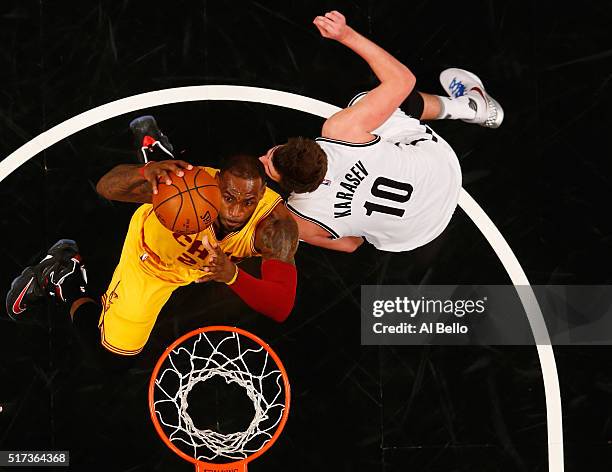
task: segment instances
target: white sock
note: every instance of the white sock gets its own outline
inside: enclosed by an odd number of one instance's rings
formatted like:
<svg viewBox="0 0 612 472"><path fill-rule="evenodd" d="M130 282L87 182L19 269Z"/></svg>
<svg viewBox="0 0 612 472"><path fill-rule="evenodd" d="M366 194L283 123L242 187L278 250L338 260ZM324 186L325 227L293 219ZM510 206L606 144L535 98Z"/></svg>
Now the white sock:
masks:
<svg viewBox="0 0 612 472"><path fill-rule="evenodd" d="M476 116L476 110L469 106L470 98L466 95L455 98L452 98L437 96L441 104L441 112L438 119L466 119L473 120Z"/></svg>

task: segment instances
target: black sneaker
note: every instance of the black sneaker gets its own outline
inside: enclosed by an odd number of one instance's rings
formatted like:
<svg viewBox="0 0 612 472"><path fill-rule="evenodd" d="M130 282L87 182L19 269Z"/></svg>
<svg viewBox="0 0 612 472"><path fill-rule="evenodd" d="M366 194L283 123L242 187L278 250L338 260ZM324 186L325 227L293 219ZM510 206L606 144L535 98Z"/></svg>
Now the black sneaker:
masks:
<svg viewBox="0 0 612 472"><path fill-rule="evenodd" d="M87 275L79 253L78 247L75 241L68 239L61 239L48 250L46 256L37 264L25 268L21 275L14 279L6 298L6 308L8 313L14 320L18 320L26 310L47 297L55 297L58 301L69 303L86 295Z"/></svg>
<svg viewBox="0 0 612 472"><path fill-rule="evenodd" d="M154 117L150 115L145 115L132 120L129 125L130 129L134 136L138 161L144 164L150 161L160 161L174 158L173 151L173 147L169 141L168 137L162 133L157 124Z"/></svg>

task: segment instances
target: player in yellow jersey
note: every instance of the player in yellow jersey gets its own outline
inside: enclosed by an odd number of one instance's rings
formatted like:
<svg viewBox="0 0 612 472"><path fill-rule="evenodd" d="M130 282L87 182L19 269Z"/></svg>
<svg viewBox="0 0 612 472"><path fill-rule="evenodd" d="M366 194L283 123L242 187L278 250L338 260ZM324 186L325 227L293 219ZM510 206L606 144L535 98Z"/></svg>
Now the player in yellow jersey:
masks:
<svg viewBox="0 0 612 472"><path fill-rule="evenodd" d="M85 291L86 280L76 245L72 242L55 245L40 264L28 268L14 281L7 300L7 309L12 317L19 318L28 305L51 293L70 304L70 312L78 332L91 325L97 326L101 343L107 351L123 356L131 356L139 353L146 343L160 311L175 289L193 282L217 281L225 283L252 308L278 321L284 321L293 307L297 280L294 257L298 242L297 225L284 206L279 195L267 187L263 166L254 156L238 155L227 159L221 169L205 168L218 182L222 198L218 217L212 226L197 234L185 235L174 233L162 226L153 212L151 200L159 185L170 184L173 175L182 176L182 170L193 166L185 161L170 159L159 161L148 160L149 151L157 150L157 155L171 157L171 147L152 117L142 117L141 130L132 128L141 146L146 164L119 164L99 180L96 190L104 197L112 200L141 203L132 217L118 264L100 307ZM262 278L258 279L239 269L236 264L243 259L254 256L262 258ZM52 272L63 276L54 279Z"/></svg>

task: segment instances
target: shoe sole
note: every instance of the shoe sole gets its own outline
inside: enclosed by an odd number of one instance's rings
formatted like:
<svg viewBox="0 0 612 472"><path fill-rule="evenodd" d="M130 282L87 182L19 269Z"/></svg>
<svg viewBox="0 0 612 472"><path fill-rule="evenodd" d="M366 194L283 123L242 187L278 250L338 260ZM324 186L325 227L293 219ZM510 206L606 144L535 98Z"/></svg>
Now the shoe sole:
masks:
<svg viewBox="0 0 612 472"><path fill-rule="evenodd" d="M72 249L76 255L80 251L77 244L75 240L68 239L61 239L55 243L46 253L54 256L59 253L67 249Z"/></svg>
<svg viewBox="0 0 612 472"><path fill-rule="evenodd" d="M497 112L495 122L490 125L481 125L483 126L494 129L499 127L502 123L504 118L504 111L503 109L498 102L489 95L487 93L487 98L492 102L493 102L496 108Z"/></svg>
<svg viewBox="0 0 612 472"><path fill-rule="evenodd" d="M448 84L452 81L447 78L459 75L464 75L476 85L483 93L485 97L485 100L490 100L496 108L497 112L497 116L495 121L492 125L487 125L484 123L476 123L483 127L492 128L497 128L502 124L504 117L504 112L498 101L491 97L486 91L481 79L475 74L463 69L455 68L449 68L440 73L439 79L442 86L449 97L454 97L450 91L447 84ZM474 123L473 121L467 120L461 120L470 123Z"/></svg>
<svg viewBox="0 0 612 472"><path fill-rule="evenodd" d="M139 133L145 133L147 128L148 128L152 125L154 128L158 128L155 118L151 115L145 115L134 119L129 124L129 128L134 134Z"/></svg>
<svg viewBox="0 0 612 472"><path fill-rule="evenodd" d="M137 157L139 162L145 164L149 162L145 151L142 149L143 143L139 142L144 136L149 136L155 141L152 145L157 145L160 149L172 159L174 159L173 148L168 139L159 128L154 117L151 115L145 115L136 118L129 123L129 128L135 138L134 142L137 149L141 149L139 153L137 150ZM156 132L151 132L153 130Z"/></svg>
<svg viewBox="0 0 612 472"><path fill-rule="evenodd" d="M480 78L474 74L468 71L462 69L454 68L450 68L441 72L439 78L441 84L445 91L449 97L456 98L452 94L448 88L448 84L450 84L452 80L448 80L453 77L459 75L465 75L473 82L482 90L484 91L484 87L482 82ZM469 89L466 87L466 91Z"/></svg>

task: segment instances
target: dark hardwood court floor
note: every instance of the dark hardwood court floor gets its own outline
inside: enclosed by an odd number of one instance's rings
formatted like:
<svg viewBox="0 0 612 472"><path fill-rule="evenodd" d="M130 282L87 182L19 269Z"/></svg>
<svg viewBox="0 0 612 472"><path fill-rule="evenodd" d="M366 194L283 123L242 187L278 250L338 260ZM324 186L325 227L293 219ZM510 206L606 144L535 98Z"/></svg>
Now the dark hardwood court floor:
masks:
<svg viewBox="0 0 612 472"><path fill-rule="evenodd" d="M0 6L0 158L4 158L38 134L88 109L139 93L174 87L209 84L254 86L291 92L343 107L354 94L376 83L365 62L342 46L321 38L311 23L314 16L332 8L344 12L350 24L412 68L420 90L442 94L437 74L447 67L461 67L477 73L506 110L505 123L496 131L456 121L430 123L454 148L461 161L465 188L481 205L510 244L532 284L610 284L612 256L610 133L612 55L610 2L587 2L569 7L550 1L403 2L347 1L183 1L160 3L133 1L4 1ZM166 346L188 330L211 324L232 324L251 331L269 342L285 363L292 386L292 410L285 431L273 447L249 466L252 471L417 471L421 472L548 471L545 395L536 347L381 347L360 345L360 286L366 284L509 284L511 279L474 223L459 208L444 234L432 243L409 253L383 253L366 244L353 254L336 253L301 244L298 253L299 284L295 310L283 325L255 313L222 284L191 285L177 291L162 312L147 347L128 373L103 375L82 364L65 309L49 305L33 313L27 322L18 324L0 315L0 450L70 450L72 470L147 471L194 470L159 441L148 416L146 391L153 364ZM134 160L127 123L138 114L153 113L163 129L194 164L217 165L222 157L237 152L259 154L290 136L318 136L323 119L290 109L256 103L201 101L150 108L109 119L68 137L20 166L0 183L0 222L2 226L0 293L4 295L14 277L60 237L77 239L87 264L92 292L101 293L110 279L134 205L105 201L94 192L97 179L116 164ZM563 404L565 471L604 472L612 468L612 353L610 347L554 347ZM250 261L245 269L257 274L259 262Z"/></svg>

